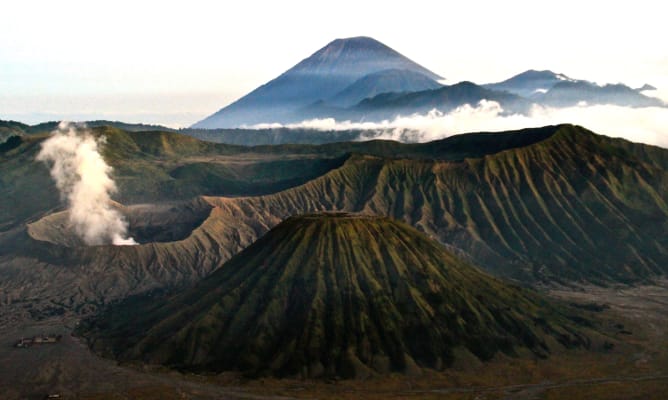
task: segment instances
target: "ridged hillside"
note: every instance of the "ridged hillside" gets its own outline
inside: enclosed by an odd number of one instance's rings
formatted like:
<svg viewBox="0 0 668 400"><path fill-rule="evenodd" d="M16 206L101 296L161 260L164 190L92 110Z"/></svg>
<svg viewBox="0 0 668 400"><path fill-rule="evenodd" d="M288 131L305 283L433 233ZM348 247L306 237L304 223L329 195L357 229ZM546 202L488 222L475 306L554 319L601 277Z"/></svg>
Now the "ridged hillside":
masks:
<svg viewBox="0 0 668 400"><path fill-rule="evenodd" d="M255 192L272 192L286 186L297 186L329 171L336 172L353 152L417 159L459 159L493 153L538 142L553 134L554 127L499 134L468 134L426 144L407 145L388 141L359 142L309 146L298 145L246 147L211 144L173 133L161 132L126 132L114 128L103 127L93 129L93 134L105 137L104 158L111 166L120 191L113 198L128 206L118 205L130 224L130 234L142 244L128 247L102 246L87 247L71 232L56 189L45 165L34 160L44 136L25 136L19 141L18 146L0 153L0 259L0 303L5 304L20 298L32 298L33 314L40 316L67 310L85 313L116 299L149 290L179 286L191 283L214 270L288 215L286 209L253 211L240 219L228 210L212 206L211 201L199 199L181 200L189 194L215 195L220 192L238 196Z"/></svg>
<svg viewBox="0 0 668 400"><path fill-rule="evenodd" d="M435 89L425 90L406 93L385 93L363 100L351 109L360 115L367 116L377 120L378 118L391 119L399 115L410 115L416 113L425 114L435 109L444 112L448 112L466 104L471 105L477 104L483 100L499 102L505 111L516 113L525 113L531 108L531 103L525 99L508 92L490 90L468 81L456 83L456 84Z"/></svg>
<svg viewBox="0 0 668 400"><path fill-rule="evenodd" d="M527 146L461 162L446 162L422 160L392 160L361 156L349 160L344 166L302 186L270 196L236 199L206 198L244 226L253 226L260 234L284 218L297 213L331 210L373 213L403 220L450 246L459 249L484 268L501 275L532 281L586 281L595 282L640 280L668 272L668 171L666 167L666 150L596 135L580 127L564 125L546 140Z"/></svg>
<svg viewBox="0 0 668 400"><path fill-rule="evenodd" d="M376 155L380 157L420 158L454 160L470 157L479 157L511 148L520 147L545 139L553 133L554 127L504 133L500 134L478 133L460 135L425 144L406 144L390 141L349 142L320 145L292 145L247 147L204 142L187 136L169 132L130 132L105 126L92 129L92 134L104 138L105 144L101 146L105 161L113 168L113 176L120 190L114 196L114 200L126 204L183 201L199 195L226 196L262 195L301 185L338 167L353 153ZM0 231L32 221L48 212L63 206L45 164L34 161L45 135L34 136L16 137L7 148L0 146L0 220ZM39 202L25 200L30 198L40 198Z"/></svg>
<svg viewBox="0 0 668 400"><path fill-rule="evenodd" d="M408 225L385 218L344 214L320 214L288 218L192 289L163 301L151 298L114 308L82 329L95 350L110 351L121 360L136 359L183 369L202 371L236 370L255 375L318 377L325 376L360 377L393 371L410 372L422 368L442 369L451 364L457 355L471 354L485 361L497 353L516 354L524 348L543 358L554 347L587 345L587 341L559 307L553 306L532 292L506 284L461 261L440 245Z"/></svg>
<svg viewBox="0 0 668 400"><path fill-rule="evenodd" d="M0 302L9 303L18 298L32 298L34 310L90 310L129 294L191 283L219 268L226 261L288 217L297 214L326 211L364 212L403 220L489 272L529 283L585 281L604 284L647 280L668 273L667 149L598 136L580 127L567 125L496 134L462 135L427 144L407 145L385 141L317 146L289 146L246 148L214 147L171 133L131 134L113 130L107 137L110 148L104 157L113 165L121 196L146 202L161 200L159 204L126 207L131 231L144 245L125 247L105 246L79 247L61 224L60 203L45 166L33 162L40 139L30 138L0 156L0 260ZM203 173L229 165L246 182L273 176L303 177L310 172L306 165L318 165L319 157L342 160L320 177L278 193L256 197L227 197L205 196L192 200L175 202L181 195L165 188L192 185L191 176L201 176L202 190L219 189L222 181ZM140 208L163 210L148 219ZM190 216L169 216L170 211L179 214L185 206ZM373 153L377 156L358 154L342 158L349 151ZM292 170L278 168L293 163L303 166ZM173 171L182 171L184 179L170 177Z"/></svg>
<svg viewBox="0 0 668 400"><path fill-rule="evenodd" d="M435 80L425 75L415 71L391 69L370 74L360 78L328 101L328 103L344 107L349 107L354 105L367 98L372 98L379 94L392 92L396 93L411 92L436 89L442 86Z"/></svg>

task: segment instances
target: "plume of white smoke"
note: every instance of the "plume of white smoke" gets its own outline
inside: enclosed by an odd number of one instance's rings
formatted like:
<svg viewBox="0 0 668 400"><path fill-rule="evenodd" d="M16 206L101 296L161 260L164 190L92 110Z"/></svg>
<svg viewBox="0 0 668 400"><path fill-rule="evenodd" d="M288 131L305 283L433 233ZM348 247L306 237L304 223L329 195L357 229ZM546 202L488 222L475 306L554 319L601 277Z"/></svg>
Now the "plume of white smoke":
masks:
<svg viewBox="0 0 668 400"><path fill-rule="evenodd" d="M85 130L78 129L73 125L61 121L57 130L52 131L52 136L43 142L41 149L37 156L37 160L46 162L51 168L50 172L63 199L69 204L69 221L74 231L88 245L112 244L117 245L133 245L138 244L131 238L127 237L127 223L118 211L113 208L110 196L117 188L110 176L111 170L97 150L103 139L97 140Z"/></svg>
<svg viewBox="0 0 668 400"><path fill-rule="evenodd" d="M399 116L394 119L377 122L364 122L336 121L331 118L310 120L292 124L260 124L253 128L275 128L284 126L290 128L307 128L321 130L368 130L360 136L360 140L379 139L389 139L407 142L423 142L435 140L459 133L486 131L501 131L565 123L581 125L597 133L615 137L622 137L632 141L668 147L668 107L655 107L635 108L611 105L581 105L573 107L555 108L534 105L527 115L505 113L498 102L483 100L474 106L463 105L448 113L433 110L426 114L418 114L407 116Z"/></svg>

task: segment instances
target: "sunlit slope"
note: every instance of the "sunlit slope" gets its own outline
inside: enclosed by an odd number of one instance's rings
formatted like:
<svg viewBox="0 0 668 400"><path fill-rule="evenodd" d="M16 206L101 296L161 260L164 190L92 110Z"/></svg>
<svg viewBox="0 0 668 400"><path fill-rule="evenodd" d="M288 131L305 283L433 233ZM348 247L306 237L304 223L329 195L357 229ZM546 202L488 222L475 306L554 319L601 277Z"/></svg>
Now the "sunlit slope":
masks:
<svg viewBox="0 0 668 400"><path fill-rule="evenodd" d="M102 156L113 169L111 174L115 181L118 191L112 194L113 199L124 204L163 202L186 200L199 195L227 195L231 196L272 193L302 184L341 165L344 160L345 152L331 153L321 155L306 151L294 154L289 148L283 151L260 150L256 153L250 148L204 142L184 135L166 132L128 132L109 127L97 127L90 132L101 140ZM61 209L65 206L45 164L35 160L46 134L15 137L10 146L0 146L0 232L33 220L51 211Z"/></svg>
<svg viewBox="0 0 668 400"><path fill-rule="evenodd" d="M245 217L239 218L228 208L212 207L211 201L189 196L226 193L232 196L276 192L286 187L294 187L328 173L340 176L339 169L352 153L370 153L379 156L415 159L462 159L467 156L479 156L535 143L552 135L554 127L499 134L468 134L430 143L410 145L387 141L343 143L318 146L297 145L246 147L219 145L202 142L179 134L164 132L126 132L115 128L101 127L93 129L93 134L104 138L103 155L112 168L119 191L112 196L129 223L129 234L142 244L129 247L102 246L84 247L69 226L64 202L60 198L45 164L34 161L44 136L29 135L0 150L0 270L0 304L11 304L20 299L30 299L32 307L29 313L37 318L63 312L85 313L116 299L149 290L176 287L194 282L214 270L288 215L286 208L256 210L252 205ZM225 201L244 202L243 198L234 197ZM359 193L365 193L364 185L359 185ZM318 203L319 196L309 200Z"/></svg>
<svg viewBox="0 0 668 400"><path fill-rule="evenodd" d="M420 367L443 369L461 356L487 360L497 353L547 356L553 348L586 346L589 342L569 316L569 311L553 305L533 292L503 283L459 259L440 245L408 225L385 218L343 214L316 214L289 218L190 290L167 299L149 298L116 307L82 329L95 350L111 353L122 360L140 360L185 369L204 371L237 370L254 375L363 377L375 373L414 372Z"/></svg>
<svg viewBox="0 0 668 400"><path fill-rule="evenodd" d="M667 194L668 150L600 136L579 127L568 125L527 130L517 133L464 135L416 146L384 141L320 146L287 146L233 149L208 145L191 139L183 146L180 134L107 132L105 158L113 167L119 191L113 198L120 201L130 222L130 234L144 244L132 247L81 247L66 227L66 219L58 212L64 208L44 165L33 161L41 139L30 137L0 155L0 217L0 302L9 304L16 299L32 299L34 310L87 310L133 293L191 283L213 271L286 218L295 214L336 210L384 215L405 221L488 272L530 283L586 281L600 283L636 281L667 274L668 258ZM257 197L238 197L245 192L236 190L235 197L204 196L180 201L182 194L164 188L193 188L194 179L186 173L181 180L170 176L175 170L210 172L216 168L201 168L197 163L228 166L239 175L238 180L267 188L263 183L297 177L307 183L291 182L292 189ZM310 164L324 166L326 171L313 180ZM219 188L220 180L205 178L204 188ZM296 165L300 168L280 169L279 165ZM131 205L136 198L145 205ZM339 167L326 160L339 160Z"/></svg>
<svg viewBox="0 0 668 400"><path fill-rule="evenodd" d="M104 141L100 146L104 159L113 169L112 175L118 188L112 199L125 204L163 202L186 200L198 195L221 196L259 195L277 192L300 185L340 166L351 153L369 154L381 157L424 158L451 160L482 156L510 148L521 147L544 139L553 133L555 128L551 127L499 134L479 133L461 135L425 144L405 144L389 141L352 142L321 145L289 145L248 147L209 143L176 133L160 131L130 132L107 126L92 128L92 134ZM0 146L0 224L0 231L23 224L63 205L46 166L35 159L46 134L17 136L7 145Z"/></svg>

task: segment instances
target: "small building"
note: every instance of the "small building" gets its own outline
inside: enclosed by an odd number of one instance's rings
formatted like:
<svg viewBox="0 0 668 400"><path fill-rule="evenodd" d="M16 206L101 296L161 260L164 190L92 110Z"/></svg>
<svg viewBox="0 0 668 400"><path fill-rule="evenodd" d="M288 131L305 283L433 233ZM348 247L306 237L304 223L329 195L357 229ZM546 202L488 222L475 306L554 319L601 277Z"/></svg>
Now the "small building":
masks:
<svg viewBox="0 0 668 400"><path fill-rule="evenodd" d="M47 335L43 334L39 335L29 338L21 338L19 341L15 343L14 347L21 348L26 348L30 347L34 345L49 344L53 344L57 343L62 339L62 335L52 334Z"/></svg>

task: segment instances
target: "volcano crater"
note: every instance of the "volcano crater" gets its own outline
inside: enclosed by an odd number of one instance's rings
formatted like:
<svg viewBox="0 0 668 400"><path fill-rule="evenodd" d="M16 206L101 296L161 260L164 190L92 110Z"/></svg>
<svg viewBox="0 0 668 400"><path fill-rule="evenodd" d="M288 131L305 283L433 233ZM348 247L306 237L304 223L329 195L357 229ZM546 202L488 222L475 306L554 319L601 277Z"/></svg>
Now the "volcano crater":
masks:
<svg viewBox="0 0 668 400"><path fill-rule="evenodd" d="M128 225L127 236L132 238L139 244L173 242L185 239L207 219L213 207L206 202L194 200L195 201L181 202L137 204L126 206L119 203L114 203L114 207L122 216ZM28 235L35 240L72 248L88 246L84 241L75 231L69 219L69 211L65 210L49 214L27 226Z"/></svg>

